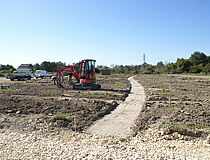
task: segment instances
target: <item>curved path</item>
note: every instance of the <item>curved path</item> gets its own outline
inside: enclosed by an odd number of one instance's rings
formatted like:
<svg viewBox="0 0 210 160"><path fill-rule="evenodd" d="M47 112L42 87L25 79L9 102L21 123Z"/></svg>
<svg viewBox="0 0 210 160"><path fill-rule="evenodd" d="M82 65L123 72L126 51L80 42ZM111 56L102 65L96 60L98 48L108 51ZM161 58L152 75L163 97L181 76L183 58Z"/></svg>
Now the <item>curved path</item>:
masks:
<svg viewBox="0 0 210 160"><path fill-rule="evenodd" d="M133 133L131 128L134 123L134 121L138 116L142 109L142 107L145 101L145 97L144 89L138 82L133 79L133 77L129 77L128 79L130 82L132 86L131 91L125 101L120 104L111 114L107 115L98 121L90 127L87 130L88 133L95 135L111 135L111 136L115 135L123 137L127 137L129 136Z"/></svg>

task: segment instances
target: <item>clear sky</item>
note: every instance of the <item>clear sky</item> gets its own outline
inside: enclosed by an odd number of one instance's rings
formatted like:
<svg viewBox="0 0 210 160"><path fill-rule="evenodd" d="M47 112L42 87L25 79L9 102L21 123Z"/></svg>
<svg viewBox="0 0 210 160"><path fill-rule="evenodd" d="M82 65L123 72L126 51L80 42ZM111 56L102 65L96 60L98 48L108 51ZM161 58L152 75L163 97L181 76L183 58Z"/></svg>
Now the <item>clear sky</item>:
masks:
<svg viewBox="0 0 210 160"><path fill-rule="evenodd" d="M10 64L16 67L22 63L40 63L44 61L62 61L71 64L85 58L92 58L96 59L98 65L109 65L113 64L134 65L143 63L143 52L146 56L146 63L155 64L160 61L167 62L175 62L177 58L189 58L194 51L200 51L208 55L210 54L210 0L0 0L0 64Z"/></svg>

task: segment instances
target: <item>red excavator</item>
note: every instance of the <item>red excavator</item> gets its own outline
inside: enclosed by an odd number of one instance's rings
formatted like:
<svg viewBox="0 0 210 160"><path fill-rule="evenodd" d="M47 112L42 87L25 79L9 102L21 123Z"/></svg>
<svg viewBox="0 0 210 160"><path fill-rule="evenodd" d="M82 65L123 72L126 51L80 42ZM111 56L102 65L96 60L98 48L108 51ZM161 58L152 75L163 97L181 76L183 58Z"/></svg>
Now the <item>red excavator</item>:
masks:
<svg viewBox="0 0 210 160"><path fill-rule="evenodd" d="M88 89L93 90L100 89L102 85L96 84L95 64L96 60L92 59L84 59L79 62L79 72L77 72L75 68L71 65L62 67L63 68L57 68L56 72L56 76L57 86L60 88L64 88L62 84L63 80L63 72L66 71L70 72L69 75L70 82L71 80L72 75L74 76L77 81L76 83L73 83L73 89L86 90Z"/></svg>

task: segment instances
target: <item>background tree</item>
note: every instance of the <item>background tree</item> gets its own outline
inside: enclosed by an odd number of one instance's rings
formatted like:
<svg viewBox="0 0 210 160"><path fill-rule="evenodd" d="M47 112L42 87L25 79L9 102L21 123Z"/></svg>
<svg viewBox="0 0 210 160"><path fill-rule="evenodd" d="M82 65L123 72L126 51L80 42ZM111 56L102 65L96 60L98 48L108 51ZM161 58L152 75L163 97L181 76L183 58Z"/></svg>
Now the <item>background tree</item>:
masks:
<svg viewBox="0 0 210 160"><path fill-rule="evenodd" d="M161 60L160 63L159 61L155 67L155 73L165 73L167 69L163 62Z"/></svg>
<svg viewBox="0 0 210 160"><path fill-rule="evenodd" d="M203 68L202 72L206 73L206 74L210 73L210 63L209 63L204 67Z"/></svg>
<svg viewBox="0 0 210 160"><path fill-rule="evenodd" d="M170 63L166 65L167 71L167 72L172 74L177 73L177 67L175 63Z"/></svg>
<svg viewBox="0 0 210 160"><path fill-rule="evenodd" d="M36 63L34 66L33 70L35 71L36 70L41 70L42 69L40 65L41 64Z"/></svg>
<svg viewBox="0 0 210 160"><path fill-rule="evenodd" d="M12 65L6 64L8 65L0 65L0 75L2 78L5 74L14 72L16 70Z"/></svg>
<svg viewBox="0 0 210 160"><path fill-rule="evenodd" d="M59 62L51 62L45 61L40 64L40 66L37 62L34 66L34 69L37 70L45 70L49 72L55 72L58 67L62 67L66 65L65 63Z"/></svg>
<svg viewBox="0 0 210 160"><path fill-rule="evenodd" d="M204 67L208 62L208 58L204 53L197 51L193 53L189 59L189 60L192 64L194 66L198 66L196 65L202 64Z"/></svg>
<svg viewBox="0 0 210 160"><path fill-rule="evenodd" d="M148 65L150 66L145 67L143 71L144 74L150 74L154 73L154 69L152 65Z"/></svg>
<svg viewBox="0 0 210 160"><path fill-rule="evenodd" d="M198 64L200 65L192 66L194 65L190 66L189 74L190 73L201 73L203 69L204 68L202 64Z"/></svg>
<svg viewBox="0 0 210 160"><path fill-rule="evenodd" d="M182 58L178 58L176 62L176 72L179 73L188 73L189 71L190 65L191 67L191 62L187 59Z"/></svg>
<svg viewBox="0 0 210 160"><path fill-rule="evenodd" d="M15 69L12 65L6 64L8 65L1 65L1 70L7 70L14 69L15 71Z"/></svg>

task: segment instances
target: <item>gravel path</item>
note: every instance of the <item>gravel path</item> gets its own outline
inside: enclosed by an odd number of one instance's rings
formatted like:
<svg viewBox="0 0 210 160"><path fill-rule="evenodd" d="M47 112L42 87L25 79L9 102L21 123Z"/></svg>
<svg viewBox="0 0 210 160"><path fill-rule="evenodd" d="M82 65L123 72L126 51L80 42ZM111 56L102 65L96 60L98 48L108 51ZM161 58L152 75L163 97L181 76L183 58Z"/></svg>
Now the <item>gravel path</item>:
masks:
<svg viewBox="0 0 210 160"><path fill-rule="evenodd" d="M110 114L99 120L87 130L87 134L88 133L95 135L115 135L123 137L127 137L132 135L133 132L131 128L134 123L134 120L138 117L139 113L140 112L145 101L145 99L144 88L137 82L132 78L134 77L127 78L130 82L132 87L130 93L124 102L123 102Z"/></svg>
<svg viewBox="0 0 210 160"><path fill-rule="evenodd" d="M40 160L45 159L56 160L60 159L71 160L123 160L121 159L130 160L155 160L202 160L210 160L210 146L203 141L199 141L195 142L191 141L186 141L174 140L170 141L162 139L159 135L162 134L158 131L152 130L148 130L148 132L142 136L140 135L126 139L112 136L100 136L77 133L66 131L60 132L59 134L53 133L44 133L40 131L36 131L28 133L13 132L0 130L0 159L5 160L13 160L17 159L26 160L30 159L33 160Z"/></svg>

